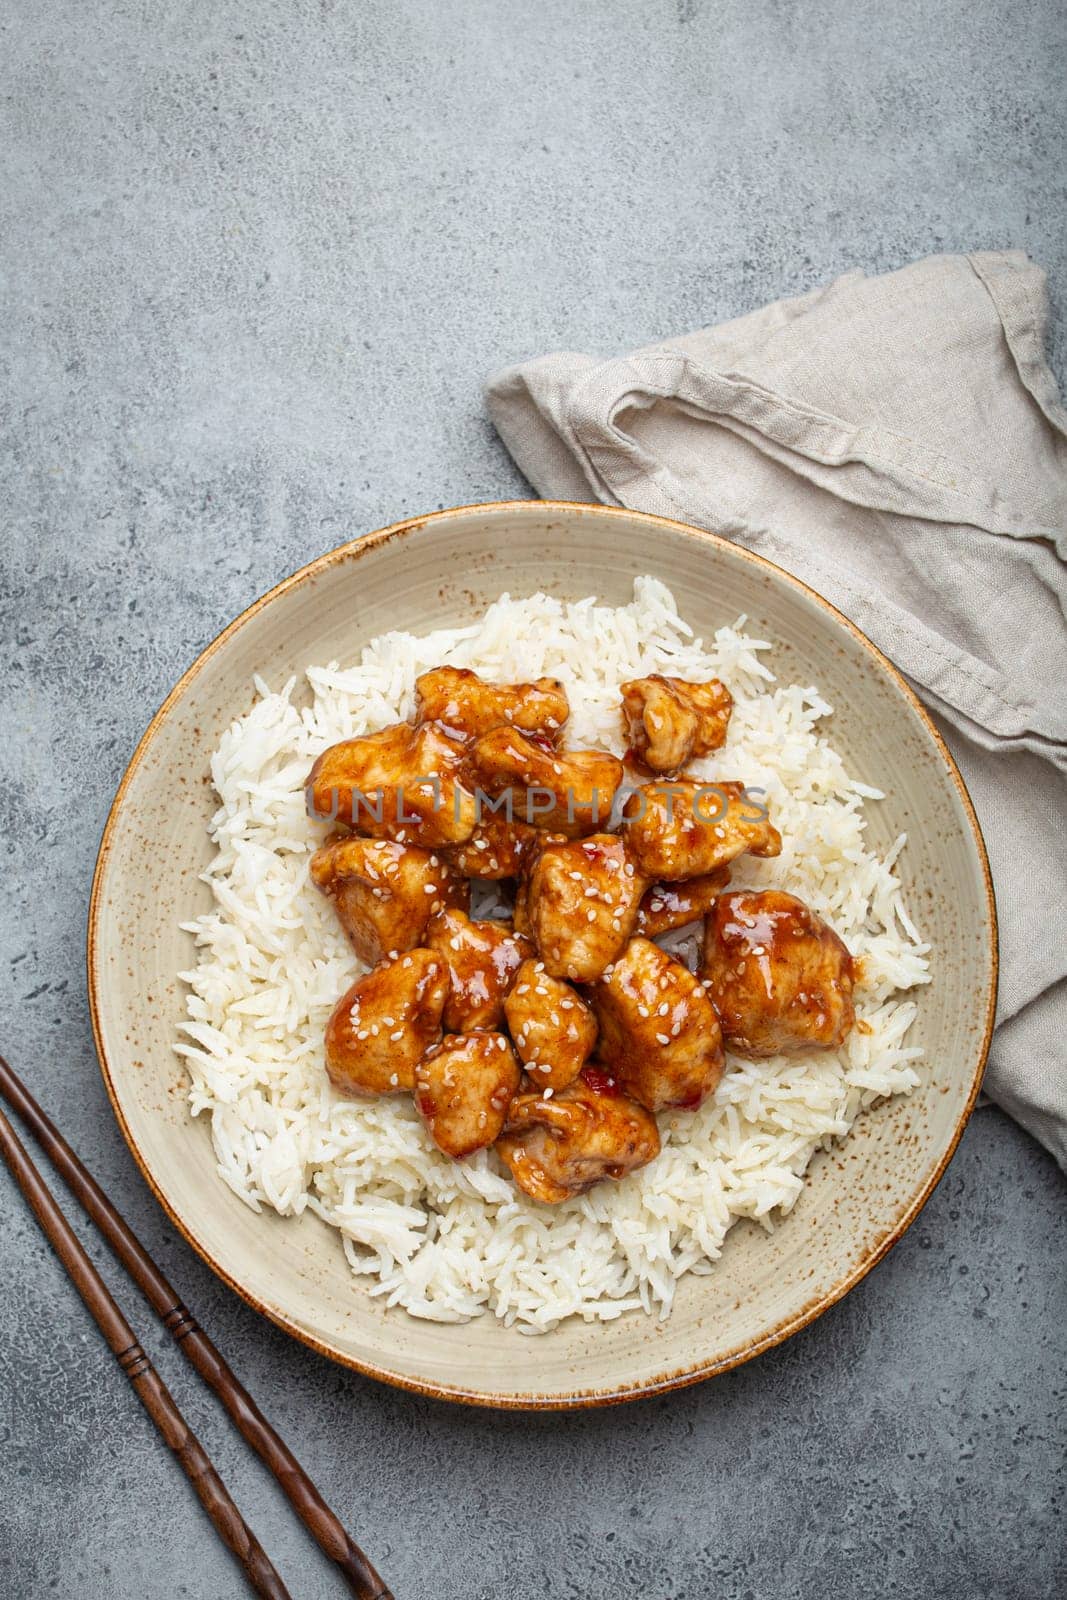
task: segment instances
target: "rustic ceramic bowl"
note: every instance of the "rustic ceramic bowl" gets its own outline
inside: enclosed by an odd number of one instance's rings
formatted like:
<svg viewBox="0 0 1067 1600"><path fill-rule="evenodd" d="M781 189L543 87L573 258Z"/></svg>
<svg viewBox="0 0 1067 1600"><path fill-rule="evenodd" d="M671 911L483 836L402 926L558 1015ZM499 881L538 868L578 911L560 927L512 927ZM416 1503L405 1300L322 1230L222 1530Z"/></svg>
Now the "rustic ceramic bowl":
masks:
<svg viewBox="0 0 1067 1600"><path fill-rule="evenodd" d="M996 982L995 910L985 852L968 796L949 754L904 681L866 639L817 595L773 566L707 533L658 518L598 507L528 502L466 507L402 523L322 556L253 605L205 650L154 717L125 775L105 827L88 920L90 997L97 1047L115 1112L142 1171L170 1217L219 1275L253 1305L314 1348L370 1375L433 1395L498 1406L557 1407L618 1401L696 1381L744 1361L806 1325L856 1284L904 1233L945 1169L977 1095L992 1024ZM177 926L209 905L198 875L210 858L207 824L214 806L208 759L226 725L251 705L253 672L279 684L311 661L354 658L369 638L392 627L416 632L468 622L502 591L627 602L634 577L648 571L670 584L688 620L704 634L746 612L756 633L777 643L775 670L782 679L816 683L836 708L832 737L856 775L888 793L869 813L869 838L884 849L902 829L910 836L901 867L909 903L932 944L932 974L912 1037L926 1048L924 1083L912 1096L875 1108L840 1147L814 1161L799 1204L773 1235L739 1223L712 1275L684 1279L665 1325L632 1313L604 1326L573 1320L537 1339L502 1328L490 1316L467 1326L436 1325L383 1309L351 1275L336 1234L310 1214L298 1221L250 1213L216 1178L208 1128L188 1116L180 1062L170 1049L184 1005L178 972L194 964L193 940Z"/></svg>

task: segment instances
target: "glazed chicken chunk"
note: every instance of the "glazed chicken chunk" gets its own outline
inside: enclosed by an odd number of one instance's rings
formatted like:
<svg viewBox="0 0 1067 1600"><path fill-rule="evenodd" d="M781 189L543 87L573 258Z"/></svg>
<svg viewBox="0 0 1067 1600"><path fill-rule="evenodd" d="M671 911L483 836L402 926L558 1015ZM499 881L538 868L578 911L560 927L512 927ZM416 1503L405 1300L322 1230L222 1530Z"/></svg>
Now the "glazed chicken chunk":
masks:
<svg viewBox="0 0 1067 1600"><path fill-rule="evenodd" d="M654 884L645 892L639 906L635 930L637 934L649 939L701 919L729 880L729 867L724 867L718 871L679 882Z"/></svg>
<svg viewBox="0 0 1067 1600"><path fill-rule="evenodd" d="M598 1059L618 1082L619 1088L653 1112L669 1107L692 1109L714 1091L721 1077L725 1058L717 1013L699 981L683 966L646 938L632 938L626 950L590 991L599 1028Z"/></svg>
<svg viewBox="0 0 1067 1600"><path fill-rule="evenodd" d="M679 779L645 785L631 793L624 807L621 830L629 856L638 871L653 880L675 881L699 877L719 870L744 853L768 858L780 854L781 838L757 800L747 798L742 784L728 780L706 785L693 779Z"/></svg>
<svg viewBox="0 0 1067 1600"><path fill-rule="evenodd" d="M596 1022L588 1005L569 984L548 974L542 962L528 958L517 971L514 984L504 1003L505 1017L518 1054L535 1089L559 1091L575 1079L591 1053L597 1037Z"/></svg>
<svg viewBox="0 0 1067 1600"><path fill-rule="evenodd" d="M566 692L558 680L549 678L509 685L487 683L471 670L444 666L424 673L416 681L416 722L437 721L473 738L505 724L525 732L543 734L554 743L569 715L569 705Z"/></svg>
<svg viewBox="0 0 1067 1600"><path fill-rule="evenodd" d="M706 923L703 967L727 1043L741 1055L757 1057L841 1046L854 1023L853 961L845 945L827 923L800 900L784 891L772 889L758 892L741 890L719 896Z"/></svg>
<svg viewBox="0 0 1067 1600"><path fill-rule="evenodd" d="M416 727L401 722L365 736L341 742L325 750L314 763L307 784L307 807L315 818L343 823L366 835L412 843L432 849L442 845L460 843L472 836L476 818L474 797L458 779L466 742L435 722Z"/></svg>
<svg viewBox="0 0 1067 1600"><path fill-rule="evenodd" d="M542 835L540 830L518 820L508 822L505 817L487 814L483 803L478 803L478 817L473 835L464 843L446 848L443 853L455 870L469 878L500 880L517 877L527 848ZM476 794L476 803L481 801Z"/></svg>
<svg viewBox="0 0 1067 1600"><path fill-rule="evenodd" d="M464 771L467 785L502 803L508 820L515 820L575 837L594 832L610 818L614 796L624 777L623 763L609 753L596 750L557 750L541 736L529 736L508 727L499 727L473 741Z"/></svg>
<svg viewBox="0 0 1067 1600"><path fill-rule="evenodd" d="M448 965L432 951L417 948L380 964L354 982L338 1002L326 1026L325 1049L327 1074L340 1093L355 1096L385 1094L414 1089L416 1064L441 1035L442 1017L449 990Z"/></svg>
<svg viewBox="0 0 1067 1600"><path fill-rule="evenodd" d="M495 1145L519 1187L533 1199L547 1203L558 1203L587 1190L603 1179L619 1179L653 1160L661 1149L656 1119L641 1106L621 1093L607 1075L587 1067L566 1089L546 1100L541 1092L517 1095L511 1104L505 1131Z"/></svg>
<svg viewBox="0 0 1067 1600"><path fill-rule="evenodd" d="M531 951L529 942L504 922L488 920L472 920L461 910L449 908L432 917L426 932L425 945L438 954L448 967L451 987L442 1020L446 1032L458 1034L498 1027L504 1014L504 1002L521 964Z"/></svg>
<svg viewBox="0 0 1067 1600"><path fill-rule="evenodd" d="M311 857L310 874L317 887L333 901L339 920L361 960L372 966L388 955L405 952L421 943L431 916L447 908L467 909L470 898L470 884L434 852L415 846L348 835L331 839Z"/></svg>
<svg viewBox="0 0 1067 1600"><path fill-rule="evenodd" d="M654 675L621 684L623 726L632 752L651 770L660 773L676 772L692 759L709 754L723 745L733 705L731 692L717 678L698 684L673 677Z"/></svg>
<svg viewBox="0 0 1067 1600"><path fill-rule="evenodd" d="M448 1037L422 1058L415 1070L415 1103L436 1145L448 1156L460 1160L495 1142L504 1127L508 1109L520 1085L521 1072L514 1050L504 1033L480 1032Z"/></svg>
<svg viewBox="0 0 1067 1600"><path fill-rule="evenodd" d="M516 926L531 938L549 975L586 983L598 977L625 947L632 934L640 900L648 883L636 873L617 834L598 834L580 840L550 841L532 851L515 908Z"/></svg>

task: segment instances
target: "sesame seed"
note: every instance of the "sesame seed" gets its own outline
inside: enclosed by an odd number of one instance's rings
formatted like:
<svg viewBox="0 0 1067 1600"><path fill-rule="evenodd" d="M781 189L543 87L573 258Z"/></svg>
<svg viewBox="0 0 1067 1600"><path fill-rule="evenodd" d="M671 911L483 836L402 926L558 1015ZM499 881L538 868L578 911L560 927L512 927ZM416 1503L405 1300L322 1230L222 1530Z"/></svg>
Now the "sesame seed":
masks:
<svg viewBox="0 0 1067 1600"><path fill-rule="evenodd" d="M659 1043L663 1045L669 1044L669 1036L661 1033L657 1033L656 1038Z"/></svg>
<svg viewBox="0 0 1067 1600"><path fill-rule="evenodd" d="M403 1036L403 1029L401 1028L390 1034L390 1039L394 1042L401 1040Z"/></svg>

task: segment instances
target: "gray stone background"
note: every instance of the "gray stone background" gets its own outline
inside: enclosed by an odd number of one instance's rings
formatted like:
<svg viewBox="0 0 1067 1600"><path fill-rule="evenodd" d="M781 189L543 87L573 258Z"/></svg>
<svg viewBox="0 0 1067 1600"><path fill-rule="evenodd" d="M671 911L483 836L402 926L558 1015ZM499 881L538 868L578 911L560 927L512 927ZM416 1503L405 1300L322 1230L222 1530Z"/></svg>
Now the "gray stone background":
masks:
<svg viewBox="0 0 1067 1600"><path fill-rule="evenodd" d="M995 1110L979 1112L927 1210L882 1267L817 1324L759 1361L697 1389L608 1412L521 1418L428 1403L343 1372L275 1331L224 1289L164 1223L117 1132L93 1058L83 974L83 931L94 853L108 803L139 734L176 676L230 617L295 566L360 531L441 505L528 493L485 420L479 386L496 366L560 346L608 353L740 312L858 265L878 271L937 250L1023 246L1051 272L1054 367L1064 373L1067 10L1055 0L815 0L540 0L534 7L479 0L12 0L0 21L3 428L1 1045L54 1112L404 1600L500 1595L707 1597L1052 1597L1066 1578L1061 1523L1065 1314L1061 1182L1049 1158ZM234 1597L246 1591L5 1176L0 1264L0 1593L6 1597ZM124 1287L137 1327L298 1597L343 1591L215 1406Z"/></svg>

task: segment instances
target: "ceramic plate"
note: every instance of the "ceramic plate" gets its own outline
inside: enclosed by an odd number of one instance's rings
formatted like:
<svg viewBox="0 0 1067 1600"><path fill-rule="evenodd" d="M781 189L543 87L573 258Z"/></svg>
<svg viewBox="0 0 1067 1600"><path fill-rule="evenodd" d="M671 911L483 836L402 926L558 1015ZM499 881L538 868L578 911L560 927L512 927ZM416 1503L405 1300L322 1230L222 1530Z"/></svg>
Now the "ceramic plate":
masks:
<svg viewBox="0 0 1067 1600"><path fill-rule="evenodd" d="M614 1402L699 1380L744 1361L806 1325L856 1284L904 1233L945 1169L976 1098L992 1025L996 983L995 910L984 847L964 785L936 731L901 677L859 632L816 594L778 569L708 533L650 516L599 507L521 501L464 508L398 524L320 557L255 603L204 651L155 715L126 772L106 824L93 885L88 942L90 999L97 1047L116 1116L145 1177L175 1224L221 1277L262 1313L321 1352L384 1381L456 1400L500 1406L552 1407ZM687 620L705 636L745 612L752 632L776 643L773 667L780 680L815 683L835 708L831 738L855 775L888 795L868 808L868 839L880 850L907 831L901 869L906 899L931 945L932 983L919 993L920 1013L910 1038L926 1051L922 1087L861 1117L849 1139L813 1163L797 1206L771 1236L743 1221L732 1230L714 1273L681 1280L670 1320L660 1324L636 1312L604 1325L571 1320L539 1338L503 1328L490 1316L463 1326L431 1324L382 1307L350 1273L337 1234L309 1213L299 1220L250 1212L217 1178L208 1127L188 1114L181 1064L170 1048L184 1009L178 973L196 963L192 938L178 927L210 904L199 875L212 855L206 827L216 804L207 769L223 729L252 705L254 672L278 685L312 661L354 659L369 638L390 628L419 632L467 623L504 591L519 596L541 590L572 600L592 593L611 605L630 601L634 576L649 572L670 585Z"/></svg>

